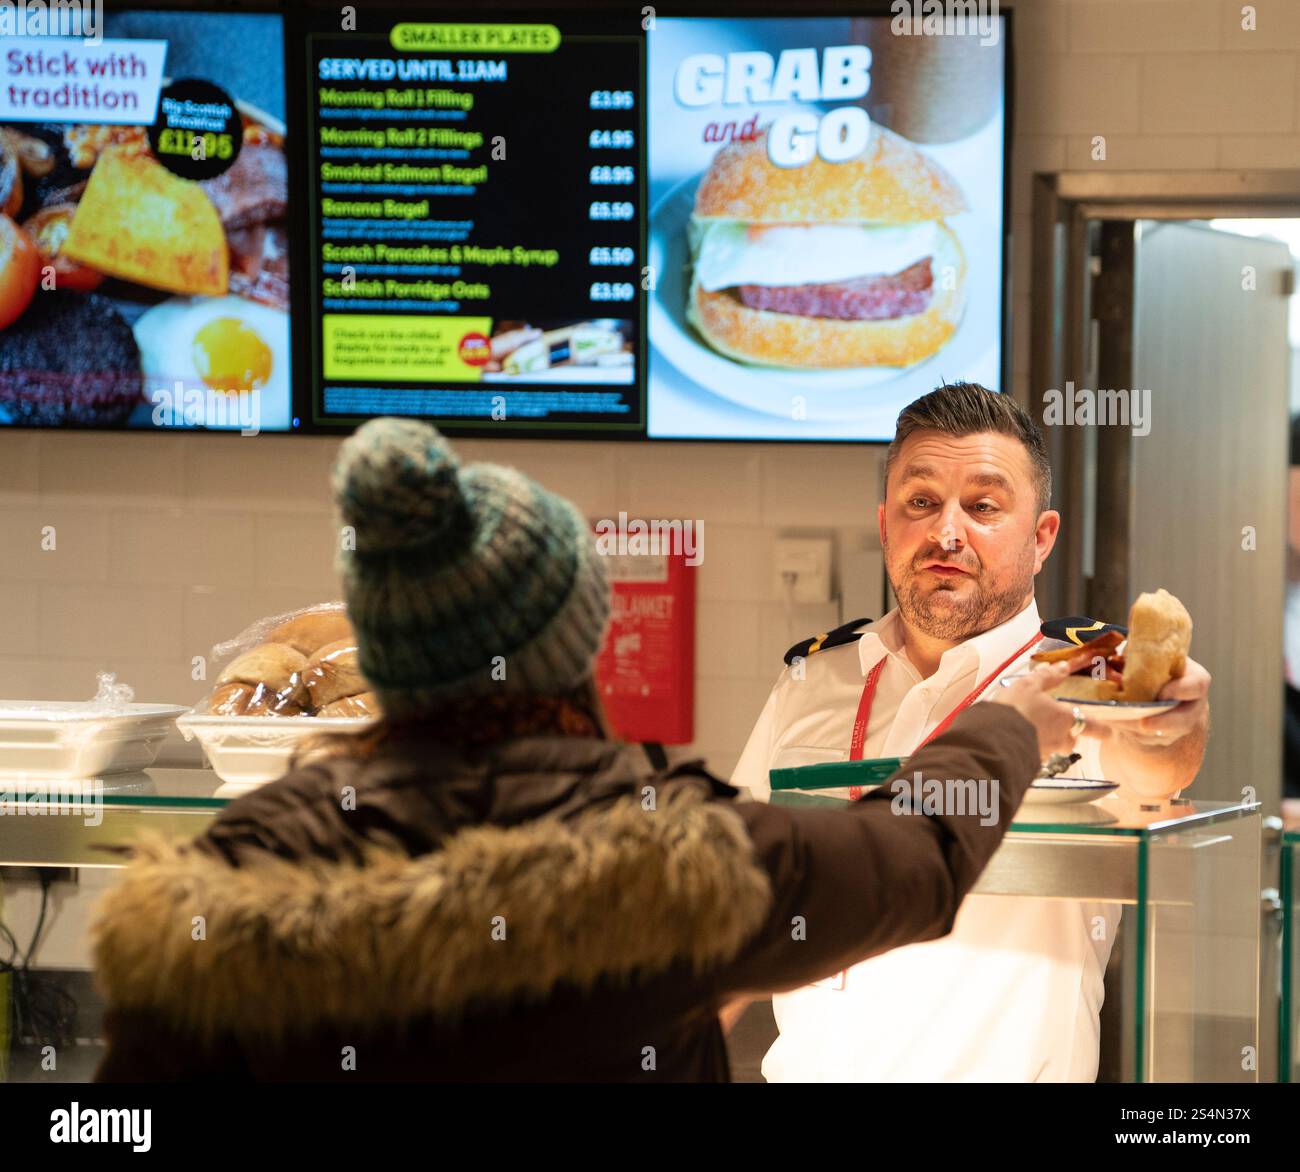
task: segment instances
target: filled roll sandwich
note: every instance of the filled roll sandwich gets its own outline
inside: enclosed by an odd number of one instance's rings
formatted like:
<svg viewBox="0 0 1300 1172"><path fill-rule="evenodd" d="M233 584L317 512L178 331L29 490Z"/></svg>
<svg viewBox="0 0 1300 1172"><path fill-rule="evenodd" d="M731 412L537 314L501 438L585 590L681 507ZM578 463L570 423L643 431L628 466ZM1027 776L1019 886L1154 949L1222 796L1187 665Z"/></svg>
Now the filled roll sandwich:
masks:
<svg viewBox="0 0 1300 1172"><path fill-rule="evenodd" d="M909 141L876 124L863 154L839 163L816 157L798 167L779 167L769 160L765 131L751 141L732 143L719 151L698 187L690 229L693 270L687 313L705 342L723 354L746 363L792 368L839 368L911 365L936 352L949 340L961 319L965 300L966 263L961 244L944 219L967 208L955 179Z"/></svg>
<svg viewBox="0 0 1300 1172"><path fill-rule="evenodd" d="M1142 593L1130 607L1127 638L1112 630L1085 644L1032 655L1032 661L1052 663L1068 659L1084 651L1092 652L1092 663L1053 688L1056 698L1136 702L1154 701L1165 684L1184 675L1191 642L1192 621L1183 603L1163 588L1153 593Z"/></svg>

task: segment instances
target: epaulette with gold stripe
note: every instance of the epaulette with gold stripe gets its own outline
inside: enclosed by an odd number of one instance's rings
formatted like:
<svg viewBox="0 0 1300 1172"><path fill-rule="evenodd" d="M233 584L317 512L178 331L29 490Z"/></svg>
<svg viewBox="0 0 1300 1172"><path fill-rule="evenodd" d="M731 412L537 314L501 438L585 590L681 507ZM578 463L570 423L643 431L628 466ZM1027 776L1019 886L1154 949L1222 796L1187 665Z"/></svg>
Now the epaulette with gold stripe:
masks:
<svg viewBox="0 0 1300 1172"><path fill-rule="evenodd" d="M832 630L802 641L796 644L785 653L784 661L788 666L796 658L804 658L817 652L854 643L860 639L862 633L856 630L873 620L864 617L852 620Z"/></svg>
<svg viewBox="0 0 1300 1172"><path fill-rule="evenodd" d="M1127 638L1127 627L1115 624L1109 624L1083 616L1070 616L1062 618L1052 619L1042 622L1040 630L1043 635L1049 638L1078 645L1082 645L1110 631L1115 631Z"/></svg>

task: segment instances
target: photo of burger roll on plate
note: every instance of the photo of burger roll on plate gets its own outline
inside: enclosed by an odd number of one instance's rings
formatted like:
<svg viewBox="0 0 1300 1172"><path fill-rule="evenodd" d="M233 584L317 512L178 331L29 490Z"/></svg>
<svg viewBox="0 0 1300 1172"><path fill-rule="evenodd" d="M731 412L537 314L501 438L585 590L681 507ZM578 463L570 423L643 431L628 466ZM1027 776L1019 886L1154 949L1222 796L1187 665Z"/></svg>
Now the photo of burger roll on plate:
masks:
<svg viewBox="0 0 1300 1172"><path fill-rule="evenodd" d="M1078 647L1070 647L1032 655L1032 660L1039 663L1059 662L1085 651L1090 652L1094 660L1105 659L1105 678L1097 678L1089 668L1068 677L1053 689L1055 698L1144 703L1154 701L1166 683L1184 675L1191 642L1192 620L1184 605L1173 595L1161 587L1157 592L1140 594L1130 609L1127 640L1114 630ZM1124 647L1122 655L1116 652L1122 640Z"/></svg>
<svg viewBox="0 0 1300 1172"><path fill-rule="evenodd" d="M912 143L875 123L867 149L857 157L831 164L818 156L797 167L779 167L769 160L765 131L720 149L698 187L689 231L693 270L686 314L705 342L723 355L748 364L798 369L909 366L935 353L951 338L961 319L965 303L966 259L959 240L944 219L968 209L956 180Z"/></svg>

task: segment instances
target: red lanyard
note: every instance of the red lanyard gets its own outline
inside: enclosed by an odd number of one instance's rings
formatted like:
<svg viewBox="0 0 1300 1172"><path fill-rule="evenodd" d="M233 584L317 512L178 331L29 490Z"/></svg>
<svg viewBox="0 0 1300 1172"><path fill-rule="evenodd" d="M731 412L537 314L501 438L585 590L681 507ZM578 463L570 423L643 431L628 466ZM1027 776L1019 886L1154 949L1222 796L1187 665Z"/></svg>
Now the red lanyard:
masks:
<svg viewBox="0 0 1300 1172"><path fill-rule="evenodd" d="M854 761L861 760L871 710L878 680L885 663L883 656L868 675L859 704L850 744L849 759ZM1043 636L1037 632L1033 637L978 684L952 712L930 732L917 747L918 749L945 731L956 717L976 700L1000 674L1016 660L1042 640Z"/></svg>

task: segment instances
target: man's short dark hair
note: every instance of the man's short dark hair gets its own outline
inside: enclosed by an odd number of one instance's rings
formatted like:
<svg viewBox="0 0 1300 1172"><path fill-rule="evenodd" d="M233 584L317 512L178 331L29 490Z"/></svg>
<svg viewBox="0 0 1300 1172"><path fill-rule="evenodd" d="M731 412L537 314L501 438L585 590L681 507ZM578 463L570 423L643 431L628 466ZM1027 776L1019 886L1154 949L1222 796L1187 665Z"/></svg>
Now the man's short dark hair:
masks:
<svg viewBox="0 0 1300 1172"><path fill-rule="evenodd" d="M891 468L904 442L912 432L923 429L939 431L950 436L961 437L984 432L996 432L1020 440L1028 455L1037 493L1039 514L1050 508L1052 487L1051 466L1045 441L1041 431L1031 416L1008 394L996 393L976 383L960 382L942 385L908 405L898 416L895 436L888 449L882 486L883 501Z"/></svg>

